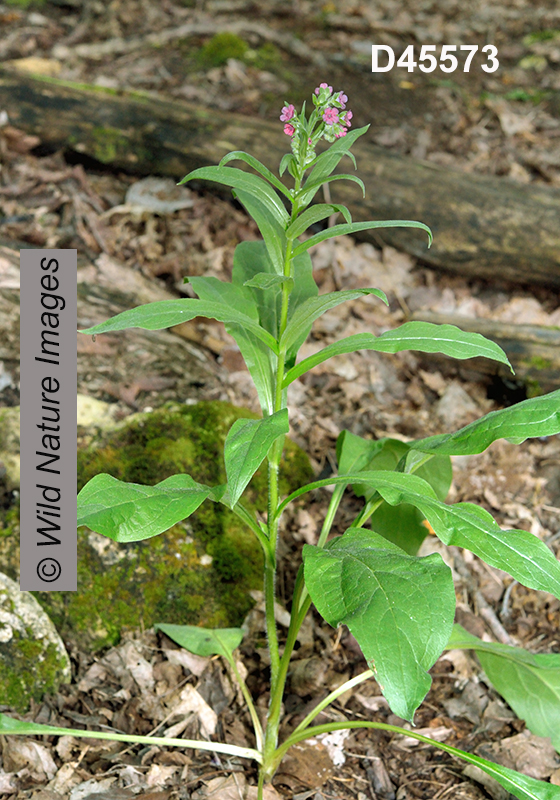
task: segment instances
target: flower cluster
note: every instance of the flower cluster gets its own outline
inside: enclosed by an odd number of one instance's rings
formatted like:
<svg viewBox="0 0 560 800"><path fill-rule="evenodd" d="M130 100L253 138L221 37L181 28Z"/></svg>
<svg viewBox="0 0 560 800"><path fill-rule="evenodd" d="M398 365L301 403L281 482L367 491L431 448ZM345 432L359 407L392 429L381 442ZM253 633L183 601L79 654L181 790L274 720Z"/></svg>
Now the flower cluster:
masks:
<svg viewBox="0 0 560 800"><path fill-rule="evenodd" d="M293 152L304 168L315 158L315 148L318 141L322 139L332 143L337 139L346 135L353 116L352 111L345 108L349 98L343 91L333 92L333 88L326 83L321 83L314 91L312 97L314 109L309 119L305 118L305 106L299 117L293 104L285 103L280 116L280 121L284 123L284 133L291 137L291 146Z"/></svg>

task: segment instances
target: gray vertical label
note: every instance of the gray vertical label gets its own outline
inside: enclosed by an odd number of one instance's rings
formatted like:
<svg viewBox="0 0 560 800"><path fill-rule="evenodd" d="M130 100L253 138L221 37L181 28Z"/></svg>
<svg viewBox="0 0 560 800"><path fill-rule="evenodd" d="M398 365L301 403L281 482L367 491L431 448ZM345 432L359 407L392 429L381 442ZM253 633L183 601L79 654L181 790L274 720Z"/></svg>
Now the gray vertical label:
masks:
<svg viewBox="0 0 560 800"><path fill-rule="evenodd" d="M58 249L28 249L20 252L21 293L20 352L20 417L21 431L20 528L20 590L54 590L75 591L77 587L77 315L77 251Z"/></svg>

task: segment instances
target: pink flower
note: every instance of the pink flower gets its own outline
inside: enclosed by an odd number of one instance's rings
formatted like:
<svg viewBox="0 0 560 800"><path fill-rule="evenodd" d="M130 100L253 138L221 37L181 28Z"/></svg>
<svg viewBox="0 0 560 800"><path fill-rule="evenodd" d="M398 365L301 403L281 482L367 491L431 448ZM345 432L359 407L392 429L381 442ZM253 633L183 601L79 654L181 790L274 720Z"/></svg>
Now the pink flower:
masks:
<svg viewBox="0 0 560 800"><path fill-rule="evenodd" d="M293 118L295 114L295 108L293 104L288 104L290 105L282 107L282 112L280 116L280 121L287 122Z"/></svg>
<svg viewBox="0 0 560 800"><path fill-rule="evenodd" d="M330 86L326 83L321 83L319 87L318 86L315 90L314 89L315 95L319 95L321 89L328 89L329 94L333 93L332 92L332 86Z"/></svg>
<svg viewBox="0 0 560 800"><path fill-rule="evenodd" d="M345 94L341 92L338 97L338 101L343 109L344 109L348 100L348 98Z"/></svg>
<svg viewBox="0 0 560 800"><path fill-rule="evenodd" d="M284 133L287 135L291 136L295 133L295 129L293 125L289 124L285 124L284 127Z"/></svg>
<svg viewBox="0 0 560 800"><path fill-rule="evenodd" d="M345 125L346 125L351 128L351 120L353 117L353 112L349 109L341 118Z"/></svg>
<svg viewBox="0 0 560 800"><path fill-rule="evenodd" d="M324 122L328 125L333 125L338 123L338 110L334 108L327 107L324 112L322 117Z"/></svg>
<svg viewBox="0 0 560 800"><path fill-rule="evenodd" d="M335 134L335 138L340 138L346 135L347 134L347 130L345 127L341 127L340 131L339 132Z"/></svg>

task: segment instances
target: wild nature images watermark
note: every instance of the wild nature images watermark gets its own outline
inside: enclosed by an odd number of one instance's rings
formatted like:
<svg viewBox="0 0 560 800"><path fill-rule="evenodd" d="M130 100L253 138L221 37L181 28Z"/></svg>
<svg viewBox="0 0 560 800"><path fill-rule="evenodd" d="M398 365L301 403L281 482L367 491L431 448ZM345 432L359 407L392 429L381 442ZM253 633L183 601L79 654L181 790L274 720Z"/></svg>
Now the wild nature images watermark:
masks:
<svg viewBox="0 0 560 800"><path fill-rule="evenodd" d="M276 174L250 154L238 150L225 156L218 166L195 169L180 182L205 179L228 185L259 227L263 240L241 242L235 250L231 282L199 276L188 279L197 297L151 303L124 312L81 333L98 334L136 327L157 331L200 316L220 320L236 340L255 385L262 411L261 419L238 419L231 427L224 446L225 484L211 486L196 482L190 475L173 475L154 486L125 483L107 474L96 475L78 494L78 523L118 542L140 541L163 533L207 502L220 503L231 509L251 531L262 550L266 629L270 663L270 698L264 725L238 667L235 651L245 635L240 628L210 629L162 622L155 626L183 647L200 656L219 655L229 663L239 683L254 729L254 747L245 747L210 741L134 736L42 726L0 715L0 733L75 735L155 745L202 749L253 759L258 765L258 800L290 747L304 740L343 729L379 729L409 736L476 765L521 800L559 800L560 789L402 727L361 719L314 725L319 714L345 692L365 681L375 678L393 713L411 723L431 685L429 670L446 648L475 649L488 677L535 734L549 736L560 752L560 704L527 702L542 696L553 667L560 670L560 656L535 657L521 649L482 641L454 624L455 592L451 571L439 554L416 555L429 526L443 543L467 549L527 587L560 596L560 566L550 548L525 530L503 530L486 510L471 503L445 503L452 476L450 456L479 454L500 437L516 442L560 433L560 391L491 413L460 430L404 443L390 437L369 440L343 430L337 441L338 474L302 486L286 497L280 495L279 472L289 421L286 392L292 382L331 357L361 350L394 353L406 350L441 353L460 359L484 357L509 365L505 352L487 338L452 326L412 321L378 335L366 331L346 337L299 361L298 354L318 317L342 303L369 295L387 304L385 293L374 287L319 295L308 250L316 244L339 235L386 227L416 228L431 240L431 231L421 222L406 220L354 222L347 207L330 201L312 204L319 191L332 181L351 180L365 193L363 182L355 174L334 172L345 156L356 166L351 146L368 128L353 129L347 95L324 82L313 91L309 114L286 101L279 116L291 146ZM298 634L311 605L333 627L346 624L358 642L369 667L330 693L294 728L281 732L283 695ZM279 526L286 507L326 485L334 487L316 546L305 544L294 588L287 635L280 637L275 618ZM260 518L244 501L244 491L263 461L267 466L267 519ZM361 511L343 535L331 537L332 524L347 488L363 499ZM337 212L345 221L301 237ZM289 188L280 178L287 173L292 179ZM236 159L250 170L229 166ZM321 140L331 145L318 153Z"/></svg>

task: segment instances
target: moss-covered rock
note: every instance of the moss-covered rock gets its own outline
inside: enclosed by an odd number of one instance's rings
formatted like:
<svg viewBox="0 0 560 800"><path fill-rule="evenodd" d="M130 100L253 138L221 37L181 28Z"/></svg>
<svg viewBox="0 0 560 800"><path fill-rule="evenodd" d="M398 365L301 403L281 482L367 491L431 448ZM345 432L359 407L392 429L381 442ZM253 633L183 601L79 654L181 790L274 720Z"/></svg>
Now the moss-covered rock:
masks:
<svg viewBox="0 0 560 800"><path fill-rule="evenodd" d="M262 585L262 554L254 534L226 507L207 500L194 515L161 535L141 542L118 544L83 527L78 532L78 592L34 592L36 597L62 634L93 650L116 642L125 628L150 627L155 621L228 627L239 624L253 603L248 592ZM104 472L124 481L152 485L174 474L187 473L200 483L217 485L225 482L223 447L226 435L234 421L240 418L256 418L251 412L216 400L189 406L169 405L153 412L133 415L116 429L102 433L94 442L78 453L78 490L96 474ZM288 493L313 477L307 456L293 443L287 440L281 472L281 493ZM245 492L243 500L246 506L262 512L266 511L266 470L263 464ZM16 529L13 525L0 539L0 558L16 568L14 540Z"/></svg>
<svg viewBox="0 0 560 800"><path fill-rule="evenodd" d="M61 682L69 682L71 675L70 661L62 641L50 619L30 593L20 591L18 584L0 572L0 705L7 705L19 711L26 711L32 698L39 701L46 692L55 692Z"/></svg>

